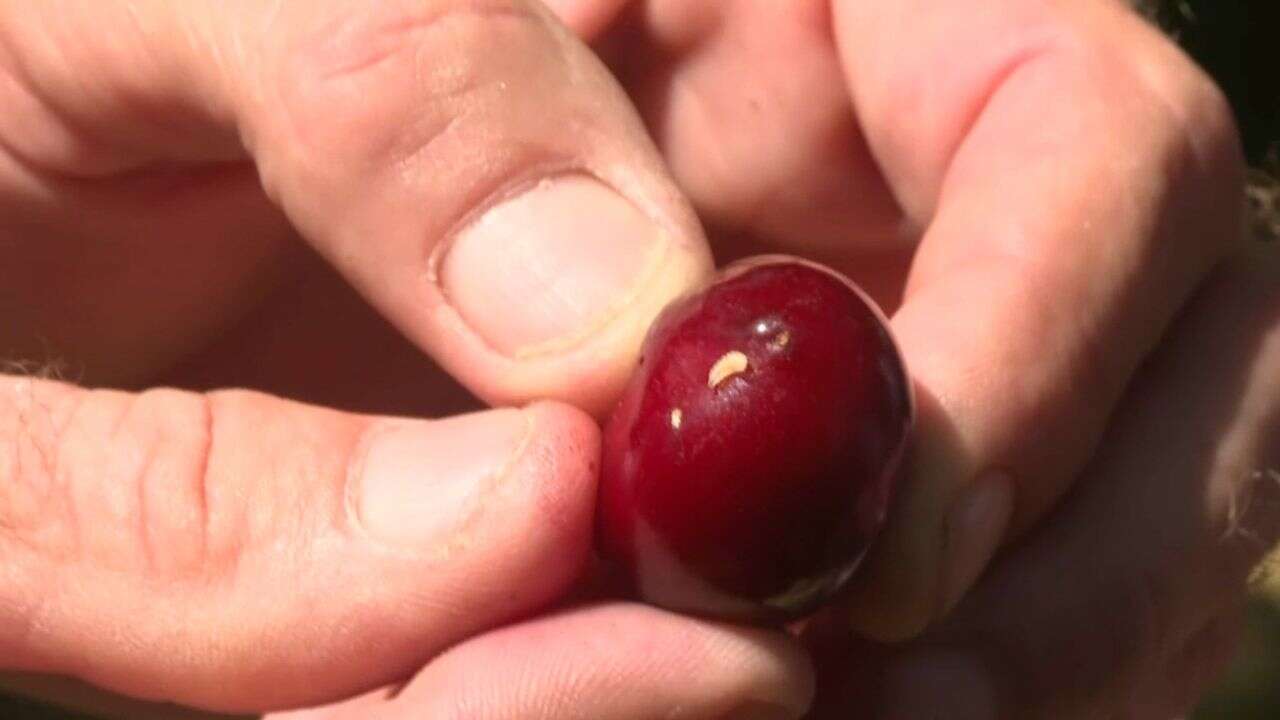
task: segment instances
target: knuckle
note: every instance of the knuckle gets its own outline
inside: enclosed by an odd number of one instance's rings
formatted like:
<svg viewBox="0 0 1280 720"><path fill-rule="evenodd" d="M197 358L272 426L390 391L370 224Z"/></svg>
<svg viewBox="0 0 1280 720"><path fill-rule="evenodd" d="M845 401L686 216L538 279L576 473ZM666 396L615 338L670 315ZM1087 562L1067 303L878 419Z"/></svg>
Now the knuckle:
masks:
<svg viewBox="0 0 1280 720"><path fill-rule="evenodd" d="M1075 95L1074 102L1102 107L1117 125L1112 128L1141 143L1141 152L1130 152L1135 159L1146 157L1167 162L1170 157L1190 155L1200 169L1217 174L1215 180L1234 179L1243 163L1234 116L1228 100L1212 78L1167 37L1138 17L1126 17L1123 22L1097 22L1085 12L1062 18L1055 31L1050 53L1077 69L1068 95Z"/></svg>
<svg viewBox="0 0 1280 720"><path fill-rule="evenodd" d="M1164 142L1168 153L1179 161L1181 166L1193 180L1198 191L1223 186L1233 195L1242 196L1245 176L1241 141L1233 112L1224 94L1214 81L1189 59L1174 48L1162 46L1148 53L1144 60L1146 92L1149 100L1166 117Z"/></svg>
<svg viewBox="0 0 1280 720"><path fill-rule="evenodd" d="M151 571L168 576L187 574L201 567L206 556L207 499L206 494L207 464L211 443L211 414L207 398L199 394L167 389L147 390L132 397L114 443L124 448L118 482L135 491L128 519L136 530L136 542L145 564Z"/></svg>
<svg viewBox="0 0 1280 720"><path fill-rule="evenodd" d="M197 567L203 551L204 508L199 496L203 481L203 464L207 446L207 408L201 395L159 388L135 395L90 393L69 422L57 448L60 479L80 535L82 551L103 562L133 570L181 575Z"/></svg>
<svg viewBox="0 0 1280 720"><path fill-rule="evenodd" d="M204 396L209 404L210 442L205 471L206 565L218 571L255 557L305 545L323 534L348 531L347 486L349 465L365 424L340 411L294 403L251 390L219 390Z"/></svg>
<svg viewBox="0 0 1280 720"><path fill-rule="evenodd" d="M1189 207L1218 223L1211 233L1172 233L1182 237L1221 242L1222 210L1239 213L1246 169L1239 133L1229 101L1213 79L1167 37L1136 18L1133 26L1123 26L1117 39L1114 30L1081 31L1075 49L1082 63L1089 63L1092 75L1102 80L1096 86L1106 88L1103 103L1119 110L1115 117L1124 136L1136 142L1128 151L1134 162L1144 164L1159 184L1156 191L1170 208Z"/></svg>
<svg viewBox="0 0 1280 720"><path fill-rule="evenodd" d="M1245 239L1245 164L1242 146L1232 112L1225 98L1215 84L1188 60L1180 57L1181 64L1169 64L1153 72L1155 79L1148 81L1146 89L1154 116L1163 117L1162 132L1153 136L1157 144L1153 157L1166 182L1162 193L1167 216L1154 233L1155 242L1172 241L1197 247L1205 269L1215 264Z"/></svg>
<svg viewBox="0 0 1280 720"><path fill-rule="evenodd" d="M584 70L566 31L551 23L540 4L526 0L399 0L389 3L349 4L267 43L259 79L262 100L245 114L246 134L265 191L294 217L333 216L357 218L364 196L351 192L352 182L380 187L388 198L402 190L418 204L427 196L430 212L419 215L416 236L426 252L483 199L536 167L564 165L590 143L564 133L565 123L597 113L600 94L581 91L585 84L601 81L595 70ZM363 234L342 226L307 229L345 252L344 244L362 242Z"/></svg>
<svg viewBox="0 0 1280 720"><path fill-rule="evenodd" d="M56 440L69 405L61 393L53 392L47 383L32 378L4 376L0 396L0 539L56 556L66 554L70 542L66 531L65 506L55 484L56 471L55 454Z"/></svg>
<svg viewBox="0 0 1280 720"><path fill-rule="evenodd" d="M1239 132L1230 103L1222 90L1206 72L1180 51L1163 41L1158 51L1150 51L1147 66L1152 76L1152 93L1163 103L1173 120L1173 125L1208 169L1218 174L1217 180L1240 180L1243 161Z"/></svg>
<svg viewBox="0 0 1280 720"><path fill-rule="evenodd" d="M506 88L503 81L515 76L510 59L549 49L549 23L531 4L515 0L406 0L373 6L349 5L289 35L273 60L272 89L289 120L287 129L306 149L345 153L356 147L356 151L404 151L438 134L453 118L485 101L482 96Z"/></svg>
<svg viewBox="0 0 1280 720"><path fill-rule="evenodd" d="M68 563L91 562L100 567L172 577L188 574L203 566L206 511L203 491L209 431L207 403L201 395L173 390L153 390L134 395L112 391L83 391L36 380L17 380L0 398L0 535L30 548L45 558Z"/></svg>

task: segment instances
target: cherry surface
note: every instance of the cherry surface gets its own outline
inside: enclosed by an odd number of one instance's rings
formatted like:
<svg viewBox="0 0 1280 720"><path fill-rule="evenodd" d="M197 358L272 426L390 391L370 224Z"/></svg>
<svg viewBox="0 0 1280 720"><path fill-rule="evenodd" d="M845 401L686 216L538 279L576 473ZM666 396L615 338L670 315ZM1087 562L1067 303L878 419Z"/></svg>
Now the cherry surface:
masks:
<svg viewBox="0 0 1280 720"><path fill-rule="evenodd" d="M909 374L878 308L847 280L823 268L791 258L771 257L740 263L702 291L672 303L656 320L645 342L640 363L606 428L599 517L599 548L643 600L672 609L724 619L779 622L807 615L847 583L883 524L914 419Z"/></svg>

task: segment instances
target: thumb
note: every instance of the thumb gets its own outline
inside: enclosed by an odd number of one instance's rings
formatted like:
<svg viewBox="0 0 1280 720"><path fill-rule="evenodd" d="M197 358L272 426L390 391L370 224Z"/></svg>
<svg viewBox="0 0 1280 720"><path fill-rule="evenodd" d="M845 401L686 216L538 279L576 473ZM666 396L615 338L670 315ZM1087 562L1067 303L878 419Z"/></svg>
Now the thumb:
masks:
<svg viewBox="0 0 1280 720"><path fill-rule="evenodd" d="M253 163L268 194L312 246L391 322L479 396L494 404L517 404L536 398L557 398L600 413L612 402L633 365L643 332L660 309L711 271L711 260L695 216L676 188L626 96L595 57L536 0L394 0L376 3L300 0L266 3L57 1L2 9L13 21L3 40L34 100L20 106L26 125L53 129L29 139L27 153L47 167L119 173L165 166Z"/></svg>
<svg viewBox="0 0 1280 720"><path fill-rule="evenodd" d="M139 394L82 390L54 382L3 376L0 389L0 670L69 675L118 693L224 711L256 711L333 700L408 676L442 648L553 600L579 573L590 549L597 429L585 415L562 405L542 404L431 421L347 415L238 390L201 395L163 389Z"/></svg>
<svg viewBox="0 0 1280 720"><path fill-rule="evenodd" d="M237 97L242 126L269 190L304 234L381 312L480 396L495 404L553 396L600 413L612 403L634 364L640 340L658 310L709 273L712 264L696 220L670 179L626 96L600 63L537 2L453 0L361 4L307 1L278 3L283 21L273 22L244 73L263 95ZM237 23L258 27L260 12Z"/></svg>

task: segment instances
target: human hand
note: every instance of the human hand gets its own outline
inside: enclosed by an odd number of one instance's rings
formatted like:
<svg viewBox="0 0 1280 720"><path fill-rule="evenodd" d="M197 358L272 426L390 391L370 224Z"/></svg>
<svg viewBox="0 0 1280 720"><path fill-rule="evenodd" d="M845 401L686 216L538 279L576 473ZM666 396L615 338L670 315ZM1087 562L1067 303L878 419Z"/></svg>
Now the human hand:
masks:
<svg viewBox="0 0 1280 720"><path fill-rule="evenodd" d="M1131 386L1101 446L1062 506L996 564L946 620L906 646L851 641L832 616L812 626L806 639L820 670L814 720L870 717L1167 720L1188 714L1233 656L1241 628L1246 579L1280 537L1280 295L1280 254L1274 245L1260 245L1218 269Z"/></svg>
<svg viewBox="0 0 1280 720"><path fill-rule="evenodd" d="M599 412L631 367L642 331L660 307L711 269L699 230L620 90L586 50L532 4L492 2L62 2L0 4L0 357L62 359L84 388L18 371L0 378L0 662L5 670L69 675L125 695L228 711L263 711L339 700L418 675L403 697L430 686L424 711L477 710L468 717L648 717L678 706L692 717L722 717L743 703L773 703L794 718L806 705L812 678L795 641L780 633L734 629L618 603L576 610L526 624L516 622L565 595L590 552L599 429L583 411L552 401L428 422L411 418L474 405L420 355L423 348L474 392L497 405L547 397ZM191 388L250 386L258 391L106 390L104 386L147 388L159 383Z"/></svg>
<svg viewBox="0 0 1280 720"><path fill-rule="evenodd" d="M720 256L783 249L830 262L872 289L888 308L925 402L917 463L889 535L850 601L853 625L876 638L900 640L934 629L907 646L848 643L848 612L829 611L809 633L820 675L816 717L1121 717L1168 717L1187 708L1228 657L1246 570L1275 539L1274 484L1277 388L1264 369L1277 364L1275 263L1234 264L1191 306L1194 291L1240 236L1240 159L1228 110L1206 77L1119 2L880 3L860 2L765 4L644 3L611 18L623 3L553 2L597 46L633 93L683 186L707 218ZM1002 545L1009 555L951 617L947 616ZM1008 470L1007 483L982 478L989 469ZM1188 316L1172 339L1164 332L1179 314Z"/></svg>
<svg viewBox="0 0 1280 720"><path fill-rule="evenodd" d="M549 4L595 45L632 94L676 176L708 222L718 258L777 249L828 262L867 287L887 308L922 401L915 456L885 536L862 571L847 604L847 619L862 632L884 641L916 636L955 607L998 549L1026 535L1074 485L1121 411L1126 389L1207 274L1241 237L1241 159L1229 109L1214 85L1180 52L1120 2L1011 0L939 3L849 0L764 3L644 2L555 0Z"/></svg>

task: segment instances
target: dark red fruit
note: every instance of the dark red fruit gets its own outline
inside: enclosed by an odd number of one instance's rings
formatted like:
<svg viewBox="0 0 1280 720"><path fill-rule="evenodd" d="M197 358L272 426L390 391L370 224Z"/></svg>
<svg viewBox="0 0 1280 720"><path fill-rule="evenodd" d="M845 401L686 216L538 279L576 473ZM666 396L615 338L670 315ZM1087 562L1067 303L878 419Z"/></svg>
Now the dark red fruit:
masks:
<svg viewBox="0 0 1280 720"><path fill-rule="evenodd" d="M599 546L645 601L677 610L727 619L776 622L808 615L846 583L882 526L914 418L909 376L879 310L848 282L829 271L793 258L769 257L741 265L698 294L676 301L657 318L645 342L641 363L606 429L599 517Z"/></svg>

